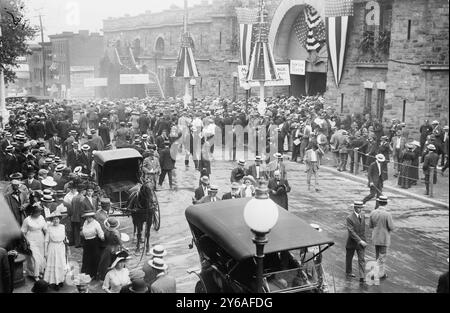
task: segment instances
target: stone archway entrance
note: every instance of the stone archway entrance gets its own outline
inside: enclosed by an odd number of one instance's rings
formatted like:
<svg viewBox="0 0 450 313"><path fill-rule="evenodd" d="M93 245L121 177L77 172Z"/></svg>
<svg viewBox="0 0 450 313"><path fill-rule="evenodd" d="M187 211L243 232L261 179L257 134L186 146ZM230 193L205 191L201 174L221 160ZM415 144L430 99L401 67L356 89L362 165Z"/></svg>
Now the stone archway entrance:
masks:
<svg viewBox="0 0 450 313"><path fill-rule="evenodd" d="M326 90L326 85L328 65L328 54L325 41L318 52L309 52L299 40L298 31L299 20L304 16L304 12L306 5L310 5L317 10L323 22L325 0L283 0L278 7L273 16L269 36L269 40L273 48L275 60L279 63L289 64L291 60L306 60L306 70L305 75L291 75L291 82L290 95L297 96L323 94Z"/></svg>

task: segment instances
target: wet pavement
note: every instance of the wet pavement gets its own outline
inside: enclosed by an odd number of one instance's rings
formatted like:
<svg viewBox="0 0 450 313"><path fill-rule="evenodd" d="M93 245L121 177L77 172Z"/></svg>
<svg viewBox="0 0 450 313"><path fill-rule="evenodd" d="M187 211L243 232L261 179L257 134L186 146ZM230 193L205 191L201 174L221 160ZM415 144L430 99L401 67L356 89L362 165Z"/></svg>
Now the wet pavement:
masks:
<svg viewBox="0 0 450 313"><path fill-rule="evenodd" d="M339 293L382 292L435 292L439 275L448 270L449 214L448 209L433 207L416 199L412 199L394 192L384 192L391 199L387 209L392 213L396 229L392 236L392 245L388 251L386 270L389 276L387 280L382 281L380 286L360 286L358 280L345 281L345 243L347 236L345 217L352 212L351 205L354 200L361 200L368 192L366 185L336 175L329 171L320 171L320 191L307 192L305 168L302 164L287 161L288 177L292 190L289 195L290 211L309 223L317 223L330 238L335 241L335 245L326 251L323 258L324 266L330 291ZM176 190L169 190L167 178L162 190L157 192L161 210L161 229L157 232L152 230L150 241L152 245L163 244L169 253L164 257L169 266L169 272L177 281L177 292L194 292L194 287L198 279L195 275L188 275L187 270L200 265L197 250L187 248L191 241L191 234L183 212L192 202L194 188L198 185L199 173L195 171L192 162L190 167L185 167L181 156L176 165ZM230 189L229 177L235 163L227 161L213 161L211 182L219 187L219 197ZM133 255L133 259L129 261L129 268L134 271L150 258L146 256L140 261L141 255ZM366 261L375 260L375 251L370 239L370 229L366 234L369 245L366 251ZM132 236L132 228L131 218L120 218L122 231ZM81 261L81 249L71 248L70 261ZM26 285L16 290L16 292L29 292L33 284L28 280ZM94 281L91 285L91 292L101 292L100 283ZM371 200L366 207L366 216L368 216L375 203ZM74 287L66 286L58 292L76 292ZM353 263L355 275L357 272L356 255ZM129 241L128 246L132 252L134 244Z"/></svg>

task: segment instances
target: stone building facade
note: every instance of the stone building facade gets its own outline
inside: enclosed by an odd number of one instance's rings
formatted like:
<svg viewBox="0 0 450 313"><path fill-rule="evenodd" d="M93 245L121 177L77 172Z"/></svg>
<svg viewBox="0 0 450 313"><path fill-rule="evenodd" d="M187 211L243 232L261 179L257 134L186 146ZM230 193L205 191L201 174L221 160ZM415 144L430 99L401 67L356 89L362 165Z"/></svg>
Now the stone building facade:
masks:
<svg viewBox="0 0 450 313"><path fill-rule="evenodd" d="M405 121L412 131L424 119L439 119L444 123L448 123L448 99L449 93L448 80L449 58L448 53L449 5L447 0L354 0L354 16L350 19L343 76L339 86L335 84L326 46L313 58L296 39L294 23L307 4L313 6L324 20L325 0L266 0L270 29L269 40L272 45L276 62L280 64L289 64L291 59L306 60L306 72L305 76L291 75L291 87L267 87L267 95L289 94L294 95L322 92L328 104L335 106L343 116L356 113L369 114L382 120L396 118ZM236 93L244 96L244 90L236 87L235 73L239 64L239 29L235 7L257 7L258 0L211 0L189 8L188 27L194 41L194 55L201 75L195 88L196 96L216 95L232 97ZM168 96L184 94L183 78L171 78L175 68L183 25L183 8L173 7L169 10L157 13L146 12L142 15L108 19L104 21L103 29L106 46L131 46L137 62L157 74Z"/></svg>

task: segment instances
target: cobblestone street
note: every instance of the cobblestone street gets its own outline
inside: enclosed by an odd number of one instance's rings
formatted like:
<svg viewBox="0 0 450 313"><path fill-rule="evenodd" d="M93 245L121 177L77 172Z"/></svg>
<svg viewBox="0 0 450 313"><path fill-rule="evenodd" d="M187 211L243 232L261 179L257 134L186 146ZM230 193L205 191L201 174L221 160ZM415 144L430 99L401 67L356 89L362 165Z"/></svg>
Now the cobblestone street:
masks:
<svg viewBox="0 0 450 313"><path fill-rule="evenodd" d="M290 211L310 223L317 223L336 244L324 253L324 268L328 275L328 282L331 292L435 292L439 274L447 269L449 234L449 220L448 209L432 206L419 200L413 199L395 192L388 191L384 193L391 199L387 209L392 212L396 229L392 237L392 246L388 252L387 267L389 278L377 286L360 287L356 279L350 282L345 280L345 243L347 236L345 218L352 210L350 206L354 200L361 200L368 191L366 185L337 175L331 171L320 170L320 192L307 192L306 177L303 165L286 161L289 181L293 191L289 194ZM167 181L163 184L163 189L157 192L161 210L161 229L157 232L151 231L150 245L163 244L169 252L165 258L169 265L169 271L177 280L177 292L193 292L197 277L187 273L187 269L199 267L199 259L195 247L191 250L187 247L191 242L191 235L184 214L185 209L191 204L194 189L199 177L198 172L194 171L193 164L189 167L184 166L183 160L179 158L177 162L176 177L176 190L169 190ZM211 182L219 186L219 196L228 191L230 173L235 163L227 161L213 161ZM128 265L131 271L147 261L149 257L134 254ZM130 218L121 218L121 231L132 236L133 228ZM370 244L366 250L366 261L375 259L374 247L370 243L370 232L366 235ZM81 262L82 250L72 247L70 260ZM92 282L91 292L102 292L100 282ZM25 285L14 292L29 292L32 285L31 280ZM374 205L374 201L369 201L365 209L367 218ZM76 292L75 287L66 286L59 292ZM134 253L134 244L130 241L126 246ZM353 265L356 272L356 257Z"/></svg>

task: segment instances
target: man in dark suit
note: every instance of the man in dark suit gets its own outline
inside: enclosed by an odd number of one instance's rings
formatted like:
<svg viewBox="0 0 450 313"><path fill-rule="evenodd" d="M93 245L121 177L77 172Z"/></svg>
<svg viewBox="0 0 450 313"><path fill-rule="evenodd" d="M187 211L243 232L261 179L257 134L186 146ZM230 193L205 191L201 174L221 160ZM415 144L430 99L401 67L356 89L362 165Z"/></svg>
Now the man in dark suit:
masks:
<svg viewBox="0 0 450 313"><path fill-rule="evenodd" d="M424 160L424 162L422 168L425 175L425 182L426 190L425 195L429 195L430 175L433 175L433 181L430 183L435 184L437 181L437 172L436 168L438 163L439 157L439 156L436 152L436 147L432 144L428 144L427 148L429 152L425 155Z"/></svg>
<svg viewBox="0 0 450 313"><path fill-rule="evenodd" d="M35 169L31 166L28 166L27 169L27 180L25 180L24 185L31 191L42 190L41 183L39 180L35 179L35 175L36 173Z"/></svg>
<svg viewBox="0 0 450 313"><path fill-rule="evenodd" d="M12 191L6 194L5 199L9 207L16 219L19 225L21 225L26 216L25 212L25 208L29 205L29 199L28 194L24 191L20 189L21 182L15 178L11 182Z"/></svg>
<svg viewBox="0 0 450 313"><path fill-rule="evenodd" d="M77 187L78 193L77 195L73 197L71 205L68 209L68 215L70 219L72 232L73 232L73 243L77 248L81 247L81 243L80 232L82 224L82 219L81 217L84 212L84 203L86 191L87 186L83 184L79 184Z"/></svg>
<svg viewBox="0 0 450 313"><path fill-rule="evenodd" d="M156 139L156 144L159 150L160 149L164 149L165 141L169 141L170 144L169 137L167 135L167 131L164 129L163 128L161 135L159 135Z"/></svg>
<svg viewBox="0 0 450 313"><path fill-rule="evenodd" d="M288 197L287 193L290 192L291 188L287 180L281 178L281 173L278 169L274 173L274 178L270 179L268 183L269 197L277 204L282 207L286 210L288 210Z"/></svg>
<svg viewBox="0 0 450 313"><path fill-rule="evenodd" d="M370 189L370 194L365 197L362 202L364 204L368 201L376 196L378 198L382 194L383 184L384 179L385 181L385 176L383 170L383 164L386 160L383 154L377 154L376 157L376 161L371 164L368 169L368 186ZM376 210L378 204L375 207Z"/></svg>
<svg viewBox="0 0 450 313"><path fill-rule="evenodd" d="M255 178L258 182L261 180L268 180L269 178L269 173L265 164L263 164L261 156L256 156L255 159L255 163L253 164L248 168L247 175L250 175Z"/></svg>
<svg viewBox="0 0 450 313"><path fill-rule="evenodd" d="M201 199L207 195L208 195L208 191L210 183L208 176L202 176L200 180L200 185L196 190L195 188L194 195L193 204L194 204L198 203Z"/></svg>
<svg viewBox="0 0 450 313"><path fill-rule="evenodd" d="M222 200L234 199L241 198L240 193L240 187L239 183L235 182L231 184L231 192L226 193L222 196Z"/></svg>
<svg viewBox="0 0 450 313"><path fill-rule="evenodd" d="M62 157L62 141L60 137L57 136L59 135L55 132L52 137L48 140L49 148L50 152L56 156Z"/></svg>
<svg viewBox="0 0 450 313"><path fill-rule="evenodd" d="M91 175L91 171L93 159L92 153L90 151L90 146L86 144L85 143L82 147L82 152L78 154L77 161L77 166L81 166L82 168L82 173L90 176Z"/></svg>
<svg viewBox="0 0 450 313"><path fill-rule="evenodd" d="M220 200L217 196L218 191L218 187L216 186L211 185L208 190L208 195L204 196L198 203L203 203L216 202Z"/></svg>
<svg viewBox="0 0 450 313"><path fill-rule="evenodd" d="M348 233L348 238L346 244L346 274L347 280L356 277L352 272L352 261L356 249L358 259L359 279L361 284L365 282L365 248L367 245L365 235L365 216L361 211L364 206L363 202L359 201L355 201L353 205L354 211L346 218L346 222Z"/></svg>
<svg viewBox="0 0 450 313"><path fill-rule="evenodd" d="M238 163L238 167L234 168L231 173L230 181L231 183L236 182L240 182L240 180L244 177L246 173L245 166L245 160L239 160Z"/></svg>
<svg viewBox="0 0 450 313"><path fill-rule="evenodd" d="M160 159L161 173L159 179L159 186L161 187L165 179L166 174L168 175L169 179L169 183L171 190L173 187L173 179L172 172L174 168L174 163L176 162L172 159L169 146L170 142L168 140L164 142L164 147L161 151L160 155Z"/></svg>

